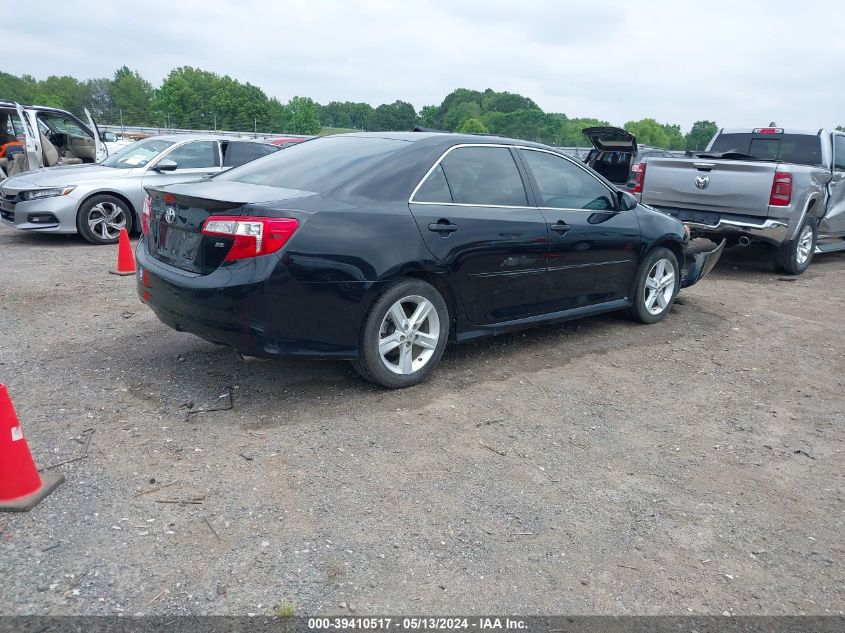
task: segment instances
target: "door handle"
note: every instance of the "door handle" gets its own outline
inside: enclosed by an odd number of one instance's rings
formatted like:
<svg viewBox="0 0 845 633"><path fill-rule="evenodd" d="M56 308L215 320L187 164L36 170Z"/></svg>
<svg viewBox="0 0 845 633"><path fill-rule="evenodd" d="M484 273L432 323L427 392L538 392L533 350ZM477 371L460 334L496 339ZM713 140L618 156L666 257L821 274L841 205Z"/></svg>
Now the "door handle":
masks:
<svg viewBox="0 0 845 633"><path fill-rule="evenodd" d="M554 231L563 234L567 232L573 228L573 227L569 225L562 221L558 221L558 222L554 224L549 228Z"/></svg>
<svg viewBox="0 0 845 633"><path fill-rule="evenodd" d="M437 222L428 224L428 229L431 231L440 233L442 236L446 237L459 229L458 225L452 224L449 220L441 219Z"/></svg>

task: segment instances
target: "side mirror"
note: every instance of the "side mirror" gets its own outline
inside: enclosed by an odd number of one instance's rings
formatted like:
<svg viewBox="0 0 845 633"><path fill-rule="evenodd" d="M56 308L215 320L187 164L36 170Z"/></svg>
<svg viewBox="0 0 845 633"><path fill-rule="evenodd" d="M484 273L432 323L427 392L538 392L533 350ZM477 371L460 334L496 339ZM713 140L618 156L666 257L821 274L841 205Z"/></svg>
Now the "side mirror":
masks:
<svg viewBox="0 0 845 633"><path fill-rule="evenodd" d="M153 171L162 172L168 172L175 171L178 166L176 162L172 160L168 159L162 159L154 166L152 168Z"/></svg>
<svg viewBox="0 0 845 633"><path fill-rule="evenodd" d="M116 142L117 138L116 134L112 132L102 132L100 136L102 141L107 142Z"/></svg>
<svg viewBox="0 0 845 633"><path fill-rule="evenodd" d="M628 191L621 191L621 190L617 192L618 198L618 208L621 210L630 210L636 208L638 204L636 197Z"/></svg>

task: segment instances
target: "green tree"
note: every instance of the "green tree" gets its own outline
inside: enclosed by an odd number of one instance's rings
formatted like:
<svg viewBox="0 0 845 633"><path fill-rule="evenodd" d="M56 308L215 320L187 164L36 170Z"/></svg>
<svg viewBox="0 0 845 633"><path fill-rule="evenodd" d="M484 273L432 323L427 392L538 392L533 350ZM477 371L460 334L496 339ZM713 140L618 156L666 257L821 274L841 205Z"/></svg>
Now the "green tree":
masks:
<svg viewBox="0 0 845 633"><path fill-rule="evenodd" d="M111 86L110 94L112 110L112 122L122 122L128 125L148 125L152 123L151 108L154 92L151 84L140 76L137 71L131 71L128 67L124 66L116 71Z"/></svg>
<svg viewBox="0 0 845 633"><path fill-rule="evenodd" d="M507 92L495 92L488 89L484 94L481 100L481 106L484 111L508 113L518 111L516 110L540 109L534 101L521 95Z"/></svg>
<svg viewBox="0 0 845 633"><path fill-rule="evenodd" d="M714 121L702 120L694 123L690 131L686 134L685 141L685 150L698 151L704 150L718 130L718 126Z"/></svg>
<svg viewBox="0 0 845 633"><path fill-rule="evenodd" d="M454 131L460 128L467 120L480 117L482 113L481 107L476 101L465 101L455 105L448 110L442 119L442 129Z"/></svg>
<svg viewBox="0 0 845 633"><path fill-rule="evenodd" d="M475 118L470 118L464 122L458 131L462 133L471 134L487 134L489 131L479 119Z"/></svg>
<svg viewBox="0 0 845 633"><path fill-rule="evenodd" d="M836 129L838 131L845 132L845 126L837 126Z"/></svg>
<svg viewBox="0 0 845 633"><path fill-rule="evenodd" d="M427 105L422 107L419 113L418 119L421 126L429 128L434 128L436 124L436 120L437 106L431 105Z"/></svg>
<svg viewBox="0 0 845 633"><path fill-rule="evenodd" d="M684 150L686 145L685 139L681 131L680 125L674 124L665 124L662 126L668 138L666 148L672 150Z"/></svg>
<svg viewBox="0 0 845 633"><path fill-rule="evenodd" d="M311 99L307 97L294 96L287 104L285 108L287 115L285 122L285 131L297 134L313 135L319 133L320 129L320 122L316 103Z"/></svg>
<svg viewBox="0 0 845 633"><path fill-rule="evenodd" d="M384 104L380 105L373 111L368 120L367 129L377 131L410 130L415 126L417 117L415 108L410 103L397 100L392 104Z"/></svg>
<svg viewBox="0 0 845 633"><path fill-rule="evenodd" d="M91 103L91 94L89 86L70 76L50 76L46 79L36 84L31 99L38 104L60 108L76 113L81 113L82 109Z"/></svg>
<svg viewBox="0 0 845 633"><path fill-rule="evenodd" d="M660 148L668 148L669 144L669 137L662 125L652 118L646 118L639 121L630 121L625 124L624 128L635 136L638 143Z"/></svg>
<svg viewBox="0 0 845 633"><path fill-rule="evenodd" d="M29 104L33 102L33 98L37 83L35 79L29 75L24 75L20 77L3 72L0 72L0 93L3 99L24 104Z"/></svg>

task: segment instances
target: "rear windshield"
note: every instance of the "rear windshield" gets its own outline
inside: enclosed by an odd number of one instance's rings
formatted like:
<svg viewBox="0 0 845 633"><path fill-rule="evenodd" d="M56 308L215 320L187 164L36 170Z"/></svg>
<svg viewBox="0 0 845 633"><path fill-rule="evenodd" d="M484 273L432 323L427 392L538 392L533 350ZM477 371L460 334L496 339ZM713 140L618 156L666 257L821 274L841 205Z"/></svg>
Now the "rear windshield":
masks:
<svg viewBox="0 0 845 633"><path fill-rule="evenodd" d="M816 135L796 134L771 134L729 133L718 135L708 153L723 153L733 151L751 156L761 160L783 161L789 163L817 166L822 164L821 147L820 137Z"/></svg>
<svg viewBox="0 0 845 633"><path fill-rule="evenodd" d="M366 170L377 162L408 145L408 141L369 137L338 136L317 139L292 146L281 151L221 174L217 179L235 181L259 185L315 192L323 192L343 183Z"/></svg>

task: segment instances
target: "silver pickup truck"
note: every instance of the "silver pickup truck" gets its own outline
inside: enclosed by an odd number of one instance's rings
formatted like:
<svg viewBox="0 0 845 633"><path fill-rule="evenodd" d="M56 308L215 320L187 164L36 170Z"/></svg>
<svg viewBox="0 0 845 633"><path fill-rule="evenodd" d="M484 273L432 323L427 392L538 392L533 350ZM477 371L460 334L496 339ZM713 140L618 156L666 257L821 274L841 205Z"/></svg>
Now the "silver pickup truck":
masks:
<svg viewBox="0 0 845 633"><path fill-rule="evenodd" d="M845 133L827 130L801 131L767 126L766 128L719 130L705 151L691 158L678 159L650 158L638 176L633 193L644 203L678 218L688 226L692 235L727 240L730 245L759 242L771 245L773 261L779 270L797 275L806 269L815 253L845 250Z"/></svg>

